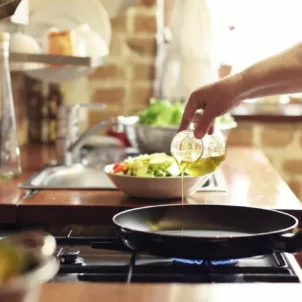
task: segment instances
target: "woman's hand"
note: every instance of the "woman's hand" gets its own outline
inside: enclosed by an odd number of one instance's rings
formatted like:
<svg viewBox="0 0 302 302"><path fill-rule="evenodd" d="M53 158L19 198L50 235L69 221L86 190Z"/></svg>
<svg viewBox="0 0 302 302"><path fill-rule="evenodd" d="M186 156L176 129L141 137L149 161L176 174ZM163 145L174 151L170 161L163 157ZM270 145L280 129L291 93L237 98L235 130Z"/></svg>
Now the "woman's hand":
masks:
<svg viewBox="0 0 302 302"><path fill-rule="evenodd" d="M194 115L195 111L199 109L204 109L204 113L199 119L194 133L196 138L202 138L207 133L211 134L213 130L215 118L226 113L231 109L239 104L241 100L240 96L241 94L241 78L240 74L230 76L226 77L219 81L209 84L198 89L191 94L185 108L179 130L181 131L187 128Z"/></svg>

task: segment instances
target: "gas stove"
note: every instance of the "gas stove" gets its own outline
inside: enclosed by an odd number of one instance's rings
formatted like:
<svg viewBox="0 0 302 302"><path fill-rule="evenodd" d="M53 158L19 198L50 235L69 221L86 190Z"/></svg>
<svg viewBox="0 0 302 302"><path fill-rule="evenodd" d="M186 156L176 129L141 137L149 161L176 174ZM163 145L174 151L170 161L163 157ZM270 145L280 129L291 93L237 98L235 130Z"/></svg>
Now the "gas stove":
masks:
<svg viewBox="0 0 302 302"><path fill-rule="evenodd" d="M302 282L302 272L293 255L281 253L276 253L250 258L208 262L201 259L193 260L163 258L144 253L134 253L126 248L117 238L83 237L73 237L71 232L65 237L56 237L57 243L57 248L56 255L60 262L60 269L57 275L52 281L55 282L102 282L137 283L249 283L255 282L270 283L276 282L280 283L298 283Z"/></svg>

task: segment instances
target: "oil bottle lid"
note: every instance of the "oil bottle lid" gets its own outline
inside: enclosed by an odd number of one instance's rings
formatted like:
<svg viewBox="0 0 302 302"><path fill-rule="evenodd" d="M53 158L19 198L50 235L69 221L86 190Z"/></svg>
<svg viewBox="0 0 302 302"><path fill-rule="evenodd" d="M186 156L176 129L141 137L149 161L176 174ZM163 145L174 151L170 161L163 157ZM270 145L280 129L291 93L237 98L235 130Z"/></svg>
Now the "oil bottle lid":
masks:
<svg viewBox="0 0 302 302"><path fill-rule="evenodd" d="M10 39L10 34L7 32L0 32L0 42L8 42Z"/></svg>

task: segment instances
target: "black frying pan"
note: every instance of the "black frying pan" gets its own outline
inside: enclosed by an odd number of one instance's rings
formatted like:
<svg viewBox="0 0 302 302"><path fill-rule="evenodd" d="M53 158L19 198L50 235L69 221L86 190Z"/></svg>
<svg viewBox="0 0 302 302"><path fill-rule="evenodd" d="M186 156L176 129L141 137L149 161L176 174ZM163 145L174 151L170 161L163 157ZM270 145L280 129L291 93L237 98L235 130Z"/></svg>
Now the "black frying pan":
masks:
<svg viewBox="0 0 302 302"><path fill-rule="evenodd" d="M211 260L234 259L263 255L276 251L293 253L302 251L302 231L294 233L299 221L295 217L282 212L257 208L236 206L214 205L161 205L133 209L122 212L113 217L113 222L120 228L122 241L129 249L140 251L147 251L155 255L176 258ZM182 227L185 231L182 236Z"/></svg>

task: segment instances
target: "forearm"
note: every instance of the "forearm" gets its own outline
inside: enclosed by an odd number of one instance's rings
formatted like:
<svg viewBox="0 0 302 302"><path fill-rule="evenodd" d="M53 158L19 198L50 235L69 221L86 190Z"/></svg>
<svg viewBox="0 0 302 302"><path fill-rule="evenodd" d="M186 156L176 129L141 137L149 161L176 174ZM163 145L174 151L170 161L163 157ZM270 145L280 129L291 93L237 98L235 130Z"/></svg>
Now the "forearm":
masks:
<svg viewBox="0 0 302 302"><path fill-rule="evenodd" d="M274 56L259 62L249 67L237 75L237 76L241 77L240 99L244 99L260 97L272 95L284 94L302 92L302 43L299 43L287 50Z"/></svg>

